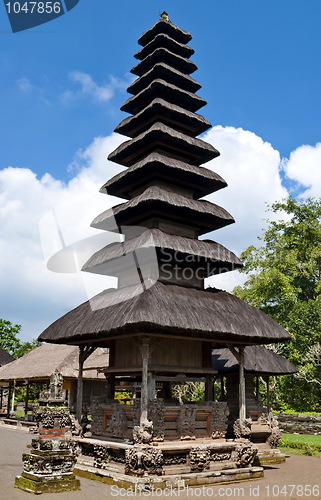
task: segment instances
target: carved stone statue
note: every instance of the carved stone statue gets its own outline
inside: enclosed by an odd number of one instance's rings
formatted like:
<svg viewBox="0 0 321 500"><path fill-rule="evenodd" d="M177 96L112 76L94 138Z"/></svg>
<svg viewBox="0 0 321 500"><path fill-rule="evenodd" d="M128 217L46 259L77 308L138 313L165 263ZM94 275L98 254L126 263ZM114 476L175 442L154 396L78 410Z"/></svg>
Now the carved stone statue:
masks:
<svg viewBox="0 0 321 500"><path fill-rule="evenodd" d="M248 418L240 422L240 418L236 420L233 426L233 430L236 437L237 438L245 438L250 436L251 434L251 426L252 422L251 418Z"/></svg>
<svg viewBox="0 0 321 500"><path fill-rule="evenodd" d="M133 431L133 436L135 443L150 443L152 439L153 435L153 422L151 421L144 421L146 422L142 422L139 426L134 426Z"/></svg>

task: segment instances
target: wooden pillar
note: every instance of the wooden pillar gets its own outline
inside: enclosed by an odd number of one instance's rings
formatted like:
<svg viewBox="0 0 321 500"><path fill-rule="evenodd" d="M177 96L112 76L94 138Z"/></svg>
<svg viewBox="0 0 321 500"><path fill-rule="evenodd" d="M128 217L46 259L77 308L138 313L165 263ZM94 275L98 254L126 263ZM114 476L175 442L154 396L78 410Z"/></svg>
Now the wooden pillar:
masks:
<svg viewBox="0 0 321 500"><path fill-rule="evenodd" d="M246 416L246 409L245 388L244 363L244 346L239 346L239 418L242 423L245 420Z"/></svg>
<svg viewBox="0 0 321 500"><path fill-rule="evenodd" d="M11 411L14 412L14 408L15 396L15 380L14 380L12 388L11 404Z"/></svg>
<svg viewBox="0 0 321 500"><path fill-rule="evenodd" d="M259 400L259 376L257 376L256 379L256 399Z"/></svg>
<svg viewBox="0 0 321 500"><path fill-rule="evenodd" d="M266 377L266 382L267 398L267 415L269 414L271 410L270 403L270 389L269 380L269 376Z"/></svg>
<svg viewBox="0 0 321 500"><path fill-rule="evenodd" d="M25 415L27 415L28 408L29 394L29 380L27 380L26 390L25 401L25 408L24 406Z"/></svg>
<svg viewBox="0 0 321 500"><path fill-rule="evenodd" d="M78 370L77 387L76 411L76 418L78 421L78 423L80 423L82 412L83 390L83 368L85 357L84 359L84 354L85 346L79 346L79 366Z"/></svg>
<svg viewBox="0 0 321 500"><path fill-rule="evenodd" d="M141 350L142 358L142 375L141 398L141 410L140 425L148 421L148 368L150 349L150 343L148 337L144 337L142 340Z"/></svg>
<svg viewBox="0 0 321 500"><path fill-rule="evenodd" d="M148 399L151 400L155 399L156 395L156 390L155 377L153 373L152 372L148 372Z"/></svg>
<svg viewBox="0 0 321 500"><path fill-rule="evenodd" d="M208 375L206 376L205 389L205 401L214 401L214 386L213 377L212 375Z"/></svg>
<svg viewBox="0 0 321 500"><path fill-rule="evenodd" d="M107 384L107 399L109 400L113 400L115 396L115 376L111 374L107 375L106 374Z"/></svg>
<svg viewBox="0 0 321 500"><path fill-rule="evenodd" d="M8 395L7 404L7 417L11 416L10 415L10 406L11 402L12 388L12 383L10 380L9 385Z"/></svg>

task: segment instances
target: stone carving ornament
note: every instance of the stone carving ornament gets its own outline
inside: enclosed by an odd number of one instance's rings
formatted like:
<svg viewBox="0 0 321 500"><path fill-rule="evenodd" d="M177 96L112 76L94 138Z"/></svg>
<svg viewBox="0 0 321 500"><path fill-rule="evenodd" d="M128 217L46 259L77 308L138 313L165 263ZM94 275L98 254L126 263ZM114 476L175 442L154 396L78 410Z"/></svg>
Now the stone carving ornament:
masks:
<svg viewBox="0 0 321 500"><path fill-rule="evenodd" d="M145 446L135 445L131 448L126 449L125 454L125 474L131 474L141 476L149 474L153 474L162 475L163 457L162 451L151 446Z"/></svg>
<svg viewBox="0 0 321 500"><path fill-rule="evenodd" d="M127 426L126 423L126 418L122 407L123 406L118 403L112 405L112 414L107 428L106 431L110 436L117 437L123 437L124 433L125 430Z"/></svg>
<svg viewBox="0 0 321 500"><path fill-rule="evenodd" d="M228 425L228 420L229 410L226 402L212 402L210 405L212 409L211 418L211 436L213 439L224 438L226 434Z"/></svg>
<svg viewBox="0 0 321 500"><path fill-rule="evenodd" d="M282 434L279 427L277 417L272 413L270 413L268 419L269 424L271 429L271 433L267 440L267 442L270 446L272 448L277 448L277 447L281 440Z"/></svg>
<svg viewBox="0 0 321 500"><path fill-rule="evenodd" d="M107 446L99 445L94 444L94 467L101 468L103 469L107 468L110 458L109 450Z"/></svg>
<svg viewBox="0 0 321 500"><path fill-rule="evenodd" d="M204 447L200 446L198 447L192 448L189 455L189 460L191 472L201 472L210 468L210 451L208 447L204 446Z"/></svg>
<svg viewBox="0 0 321 500"><path fill-rule="evenodd" d="M103 409L98 400L93 398L91 406L91 415L92 419L91 426L91 430L92 434L97 436L102 435L103 431Z"/></svg>
<svg viewBox="0 0 321 500"><path fill-rule="evenodd" d="M153 441L157 441L160 442L164 441L165 432L164 415L164 403L163 399L159 399L149 400L149 409L148 414L150 419L153 423Z"/></svg>
<svg viewBox="0 0 321 500"><path fill-rule="evenodd" d="M181 405L180 410L178 421L178 431L181 440L188 440L195 439L195 418L196 412L198 407L189 405Z"/></svg>
<svg viewBox="0 0 321 500"><path fill-rule="evenodd" d="M50 429L57 428L64 428L71 427L71 418L68 409L62 408L46 407L42 409L38 409L34 411L34 415L38 428Z"/></svg>
<svg viewBox="0 0 321 500"><path fill-rule="evenodd" d="M235 462L237 467L241 468L251 466L258 451L257 447L247 439L242 439L237 444L235 449L232 453L231 459Z"/></svg>

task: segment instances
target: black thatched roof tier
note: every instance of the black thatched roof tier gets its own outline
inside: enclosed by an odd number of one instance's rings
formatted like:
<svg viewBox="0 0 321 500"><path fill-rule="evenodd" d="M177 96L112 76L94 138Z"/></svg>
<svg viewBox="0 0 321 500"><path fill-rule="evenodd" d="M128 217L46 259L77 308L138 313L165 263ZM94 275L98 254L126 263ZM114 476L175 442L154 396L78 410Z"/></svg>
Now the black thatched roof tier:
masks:
<svg viewBox="0 0 321 500"><path fill-rule="evenodd" d="M153 53L148 56L136 65L131 69L131 73L132 73L138 76L141 76L150 70L155 64L160 63L165 63L177 69L181 72L188 75L196 71L197 67L195 63L186 58L180 56L170 51L163 47L155 49Z"/></svg>
<svg viewBox="0 0 321 500"><path fill-rule="evenodd" d="M129 98L120 109L131 114L136 114L147 106L153 99L160 98L184 108L190 111L195 112L206 104L206 101L193 93L184 90L161 79L155 79L151 83L135 96Z"/></svg>
<svg viewBox="0 0 321 500"><path fill-rule="evenodd" d="M265 344L290 340L290 335L274 320L261 311L249 305L238 298L226 292L218 291L188 289L180 286L167 285L157 282L143 292L141 286L116 290L105 291L74 309L53 323L39 336L39 340L57 343L102 342L112 337L139 334L174 336L184 338L192 338L207 339L215 343L220 342Z"/></svg>
<svg viewBox="0 0 321 500"><path fill-rule="evenodd" d="M220 176L214 172L205 168L187 164L178 160L166 157L156 153L152 153L142 160L116 175L104 184L100 190L100 192L127 199L131 199L133 191L159 180L170 183L174 186L190 189L196 199L223 188L227 186L226 181Z"/></svg>
<svg viewBox="0 0 321 500"><path fill-rule="evenodd" d="M0 366L6 365L7 364L13 361L15 358L11 355L1 348L0 349Z"/></svg>
<svg viewBox="0 0 321 500"><path fill-rule="evenodd" d="M244 368L246 372L258 375L284 375L298 372L298 370L293 363L276 353L262 346L255 345L257 346L247 346L244 351ZM222 348L212 350L212 367L217 370L219 374L238 373L239 369L239 364L236 358L228 348Z"/></svg>
<svg viewBox="0 0 321 500"><path fill-rule="evenodd" d="M198 114L190 112L174 104L168 102L160 98L156 98L145 108L136 115L125 118L115 129L115 131L123 135L133 138L143 132L152 125L157 122L161 122L181 132L194 137L209 129L211 127L211 123L202 116Z"/></svg>
<svg viewBox="0 0 321 500"><path fill-rule="evenodd" d="M187 163L198 166L216 157L220 154L213 146L200 139L194 138L181 133L172 128L167 126L160 122L155 122L149 129L133 139L129 141L125 141L108 156L108 159L125 166L129 166L150 154L156 152Z"/></svg>
<svg viewBox="0 0 321 500"><path fill-rule="evenodd" d="M215 229L220 228L235 222L233 218L224 208L207 201L190 199L186 197L160 188L155 186L151 186L145 190L142 194L125 203L120 204L112 208L107 210L96 217L91 224L95 228L112 231L117 231L117 227L115 227L115 220L118 227L129 225L144 225L144 222L153 217L162 217L172 221L188 224L198 228L199 234L203 234Z"/></svg>
<svg viewBox="0 0 321 500"><path fill-rule="evenodd" d="M128 92L134 95L138 94L140 92L149 86L151 82L158 79L163 80L185 91L193 93L199 90L201 86L196 80L191 77L180 72L175 68L163 63L156 64L152 69L141 77L135 80L127 89Z"/></svg>
<svg viewBox="0 0 321 500"><path fill-rule="evenodd" d="M142 34L138 41L139 45L145 46L159 34L162 33L166 34L178 42L184 44L188 43L192 38L191 34L175 25L171 22L161 18L158 22L145 32Z"/></svg>
<svg viewBox="0 0 321 500"><path fill-rule="evenodd" d="M228 270L241 268L242 264L236 255L223 246L211 240L202 241L169 234L163 232L158 229L152 229L146 231L137 237L121 243L113 243L96 252L84 265L82 269L84 271L100 274L113 275L110 271L111 267L106 264L137 251L142 255L142 250L156 248L158 256L158 261L169 262L170 258L173 264L177 263L188 262L188 266L192 268L202 267L208 262L209 265L207 270L209 274L215 269L218 273L224 269ZM117 265L114 263L111 268L115 271Z"/></svg>
<svg viewBox="0 0 321 500"><path fill-rule="evenodd" d="M190 58L194 53L194 49L184 44L178 42L164 33L160 33L150 42L143 48L134 54L134 57L137 59L142 60L151 54L155 49L163 47L172 52L184 58Z"/></svg>

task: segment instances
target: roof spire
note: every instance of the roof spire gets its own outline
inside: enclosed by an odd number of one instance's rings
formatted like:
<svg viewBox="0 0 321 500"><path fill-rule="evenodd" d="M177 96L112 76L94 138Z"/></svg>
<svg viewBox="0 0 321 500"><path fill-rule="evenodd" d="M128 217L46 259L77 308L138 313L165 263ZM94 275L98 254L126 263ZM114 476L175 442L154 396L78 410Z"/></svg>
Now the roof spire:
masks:
<svg viewBox="0 0 321 500"><path fill-rule="evenodd" d="M167 12L165 11L164 11L160 14L159 14L161 19L165 20L166 21L170 22L170 19Z"/></svg>

